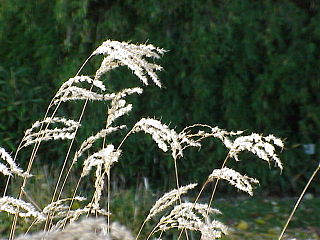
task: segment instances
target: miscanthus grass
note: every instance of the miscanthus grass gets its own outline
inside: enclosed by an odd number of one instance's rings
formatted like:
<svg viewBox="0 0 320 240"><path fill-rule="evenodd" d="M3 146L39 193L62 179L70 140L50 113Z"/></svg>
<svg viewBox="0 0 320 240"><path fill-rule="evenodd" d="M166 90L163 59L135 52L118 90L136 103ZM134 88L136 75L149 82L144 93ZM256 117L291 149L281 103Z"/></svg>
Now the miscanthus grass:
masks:
<svg viewBox="0 0 320 240"><path fill-rule="evenodd" d="M179 238L189 239L191 231L198 232L201 240L218 239L228 233L228 227L219 220L220 211L214 208L214 195L220 179L251 196L259 181L227 166L230 159L239 160L239 153L247 151L282 171L283 165L277 153L284 148L283 141L273 135L263 136L256 133L246 134L242 131L228 131L215 126L211 126L200 123L185 127L179 132L157 119L145 117L137 120L131 129L125 124L119 125L116 121L130 113L134 106L126 98L131 95L141 95L145 87L151 82L157 86L163 87L156 73L163 68L153 60L160 58L166 51L149 44L137 44L107 40L97 47L80 68L77 74L64 82L53 97L43 117L34 123L26 131L13 158L4 148L0 148L0 173L8 177L3 197L0 198L0 212L13 215L9 239L16 238L18 217L31 219L27 235L20 235L17 239L122 239L126 240L139 239L146 223L153 224L153 229L146 234L148 239L166 239L166 232L179 231ZM111 176L113 166L117 164L125 153L122 148L123 144L130 136L140 132L150 135L160 150L171 154L175 169L176 188L166 193L155 202L139 229L138 233L135 237L123 226L112 220L110 208L111 196ZM50 200L41 208L28 201L28 197L25 186L32 176L34 162L42 142L69 141L69 146ZM182 183L179 179L178 162L183 160L185 148L201 148L204 139L213 138L220 140L228 151L221 168L211 169L204 183ZM103 128L89 136L75 150L74 143L80 127L86 123L82 121L88 102L103 101L107 103L107 114ZM141 82L142 86L123 89L117 92L110 92L101 78L110 71L114 71L121 66L127 67ZM58 109L63 107L65 102L83 105L80 115L74 119L68 119L64 116L58 116ZM103 59L97 71L90 76L80 74L85 64L97 55L102 55ZM73 191L67 198L64 190L69 183L70 172L76 166L81 166L76 186L71 187ZM80 196L79 190L84 178L93 179L91 195L85 198ZM19 159L26 147L31 149L28 167L24 170L18 166ZM13 177L20 179L19 193L16 197L10 196L7 190ZM200 203L203 191L212 181L215 185L208 203ZM196 191L195 202L184 202L182 196L188 194ZM113 143L112 138L113 133L122 134L123 138L119 144ZM36 224L43 226L43 232L30 233ZM107 197L107 204L101 201L103 195ZM196 187L201 186L200 190Z"/></svg>

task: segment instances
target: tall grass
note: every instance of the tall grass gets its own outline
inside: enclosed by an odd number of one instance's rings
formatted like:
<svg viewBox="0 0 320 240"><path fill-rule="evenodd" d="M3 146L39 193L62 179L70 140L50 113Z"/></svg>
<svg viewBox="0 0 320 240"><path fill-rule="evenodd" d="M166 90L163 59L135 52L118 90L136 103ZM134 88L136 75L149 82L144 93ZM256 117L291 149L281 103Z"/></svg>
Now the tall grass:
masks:
<svg viewBox="0 0 320 240"><path fill-rule="evenodd" d="M224 181L251 196L259 181L227 166L232 159L240 163L240 152L249 152L265 162L282 170L283 166L276 151L282 150L284 145L282 140L272 135L265 136L255 133L247 134L242 131L228 131L215 126L196 124L182 128L182 131L176 131L157 119L145 117L140 119L130 128L124 124L119 125L117 120L129 113L133 107L128 101L127 96L143 94L144 88L151 82L161 89L162 85L156 72L163 69L153 59L158 59L167 51L149 44L136 44L107 40L100 45L85 61L75 76L64 82L52 99L42 119L34 123L26 130L14 156L9 155L4 148L0 148L0 172L8 177L3 196L0 200L0 211L13 215L9 239L13 239L18 235L17 224L19 218L31 219L27 232L32 232L36 225L42 228L44 232L18 237L18 239L112 239L134 239L132 235L122 226L113 221L110 210L111 198L111 181L112 167L120 161L123 154L131 154L122 149L123 143L135 133L143 132L151 136L159 149L170 154L174 165L176 188L166 193L155 202L141 226L137 226L138 235L134 238L139 239L147 221L154 226L147 234L147 239L160 238L166 239L166 234L176 230L178 238L189 239L193 231L201 239L217 239L228 234L228 227L219 220L220 211L214 208L214 199L218 183ZM35 177L32 174L39 149L43 142L63 141L70 143L56 181L55 186L51 193L51 200L41 207L29 197L26 187L29 180ZM218 138L228 151L220 169L212 169L204 183L182 183L179 176L179 163L184 160L184 153L186 148L200 148L203 140L210 138ZM78 135L78 131L85 122L83 121L88 103L102 100L107 103L104 127L86 139L76 148L75 143ZM123 66L129 68L136 77L142 82L143 86L123 89L117 92L109 92L102 78L105 74ZM59 116L59 110L67 101L82 105L82 110L76 119L69 119L65 116ZM81 71L88 61L98 55L104 55L100 66L92 76L81 75ZM79 191L85 178L93 179L91 196L84 198ZM25 148L30 148L29 162L26 170L20 169L17 163ZM8 196L8 188L12 182L12 177L21 178L21 185L14 187L19 189L16 197ZM74 186L70 186L70 175L76 167L82 166ZM198 193L193 196L194 202L183 202L183 196L191 191ZM210 199L206 202L201 201L205 188L211 189L213 183ZM111 136L116 133L122 135L122 141L116 145ZM107 199L106 204L101 200L103 195ZM72 193L66 193L66 188L72 189Z"/></svg>

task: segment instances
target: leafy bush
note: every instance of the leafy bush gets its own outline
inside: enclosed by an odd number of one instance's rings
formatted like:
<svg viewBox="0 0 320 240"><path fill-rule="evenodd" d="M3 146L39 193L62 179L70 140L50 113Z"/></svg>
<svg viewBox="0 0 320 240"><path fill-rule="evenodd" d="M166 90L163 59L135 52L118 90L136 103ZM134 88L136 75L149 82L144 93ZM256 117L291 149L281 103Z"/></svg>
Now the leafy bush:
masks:
<svg viewBox="0 0 320 240"><path fill-rule="evenodd" d="M26 95L25 102L38 97L33 91L39 86L43 86L38 95L54 92L61 83L59 79L64 79L74 74L83 56L89 54L92 48L104 39L106 35L110 38L140 42L151 42L170 50L162 64L166 70L163 74L163 85L168 87L164 93L150 88L138 99L132 99L138 110L132 113L132 123L140 116L162 116L163 121L178 126L201 122L231 129L243 129L249 132L262 132L267 135L273 133L287 140L287 149L281 157L288 160L279 189L267 189L271 193L287 195L301 188L306 176L310 174L312 168L307 162L317 159L318 155L310 156L304 155L301 145L305 143L319 144L318 136L319 128L319 73L317 69L319 29L318 25L320 14L312 1L280 1L264 0L257 3L248 0L222 1L201 1L194 0L166 1L154 1L132 0L101 2L93 0L80 1L43 1L3 0L0 7L0 54L2 58L1 64L4 70L2 81L9 82L11 70L19 75L19 89ZM22 130L38 117L39 105L27 105L35 109L26 108L23 104L10 104L20 100L19 93L8 89L1 98L0 106L11 120L1 122L2 129L11 129L17 125L20 130L1 133L0 144L14 152L14 147L21 137ZM144 171L153 167L154 162L163 157L157 152L154 158L154 149L146 139L139 139L148 145L148 149L132 148L130 158L124 157L119 173L124 174L127 187L138 177L158 178L160 183L154 183L154 188L162 188L161 182L166 181L166 172L173 170L173 165L162 165L163 172ZM224 148L209 142L201 153L190 150L189 159L200 158L204 165L219 166L218 162L224 155ZM113 79L108 86L112 90L132 86L132 79L126 70L111 73ZM261 181L262 186L268 187L273 180L263 166L253 163L244 167L249 172L262 176ZM188 169L194 168L195 164L190 161L181 166L181 171L188 181L200 178L208 173L205 167L197 167L197 171L188 174ZM90 122L99 122L104 113L93 107ZM143 166L132 171L125 168L133 160ZM99 65L98 61L87 64L83 72L89 72ZM93 124L88 124L82 138L92 131ZM59 158L64 150L56 146L51 153L62 151L54 157ZM66 110L74 115L82 109L71 107ZM64 160L50 161L54 165L58 165ZM39 98L42 107L47 104L43 98ZM28 84L21 84L21 77L28 80ZM18 111L23 123L15 118ZM41 159L47 159L45 149ZM292 175L297 180L292 183ZM134 144L128 144L128 148Z"/></svg>

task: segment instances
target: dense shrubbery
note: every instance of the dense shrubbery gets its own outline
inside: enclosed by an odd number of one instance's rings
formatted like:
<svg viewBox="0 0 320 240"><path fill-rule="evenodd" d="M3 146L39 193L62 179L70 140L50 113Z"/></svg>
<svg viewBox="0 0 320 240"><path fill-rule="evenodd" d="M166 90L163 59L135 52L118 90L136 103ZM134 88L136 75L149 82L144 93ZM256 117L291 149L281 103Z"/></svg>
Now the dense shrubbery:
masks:
<svg viewBox="0 0 320 240"><path fill-rule="evenodd" d="M318 134L320 126L319 85L318 57L320 32L318 26L320 15L311 0L299 5L293 1L275 1L267 0L254 3L248 0L222 1L207 1L189 0L171 1L141 0L109 1L105 3L93 0L81 1L44 1L2 0L0 6L0 46L1 65L0 126L0 145L13 150L22 133L36 119L40 118L39 109L45 109L48 92L53 93L61 83L60 81L75 73L84 55L89 54L103 39L108 38L138 42L151 42L158 46L171 50L162 61L165 71L162 75L164 85L171 86L164 92L149 88L139 100L133 100L137 110L130 117L133 123L140 115L163 116L162 121L176 126L202 122L228 129L239 129L269 133L288 139L285 152L282 157L286 166L280 188L268 190L275 193L285 189L296 190L310 174L314 168L312 158L303 154L300 143L319 143ZM174 167L163 156L154 152L154 147L148 138L129 139L126 149L130 157L121 160L122 169L114 169L125 176L126 184L133 184L143 176L153 179L152 184L159 185L154 179L160 182L166 181L168 172ZM180 167L181 174L187 178L200 177L208 171L206 166L221 166L215 163L224 156L223 149L216 149L215 144L210 144L200 152L191 152L186 155L198 162L186 161ZM252 176L258 176L262 184L274 182L263 166L253 161L245 169ZM112 74L111 88L120 89L131 84L126 70ZM88 121L99 122L105 113L94 108ZM144 141L150 148L139 149L129 141ZM156 163L157 171L147 170ZM60 164L57 153L54 164ZM189 172L195 165L198 171ZM132 168L124 167L133 162ZM98 66L93 63L89 68ZM49 149L52 153L58 149ZM202 163L199 169L198 160Z"/></svg>

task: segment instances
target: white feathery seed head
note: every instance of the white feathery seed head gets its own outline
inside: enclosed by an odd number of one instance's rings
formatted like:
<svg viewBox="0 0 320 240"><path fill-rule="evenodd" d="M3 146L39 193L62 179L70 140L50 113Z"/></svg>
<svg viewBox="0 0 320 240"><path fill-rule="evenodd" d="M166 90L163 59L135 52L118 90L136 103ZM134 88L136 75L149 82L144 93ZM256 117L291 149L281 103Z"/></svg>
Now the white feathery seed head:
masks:
<svg viewBox="0 0 320 240"><path fill-rule="evenodd" d="M170 192L165 193L162 197L158 199L151 209L146 219L147 221L153 217L160 212L171 206L179 199L181 195L185 194L189 190L194 188L194 187L198 185L195 182L194 184L190 184L185 186L183 186L178 189L171 190Z"/></svg>
<svg viewBox="0 0 320 240"><path fill-rule="evenodd" d="M37 121L33 124L31 128L25 131L25 134L22 140L22 143L21 148L25 147L38 142L45 141L55 140L72 139L75 137L75 133L78 128L80 127L80 123L77 122L73 120L62 118L64 117L59 117L49 118L49 117L41 121ZM49 128L50 124L55 124L62 125L62 127L58 128L59 127ZM44 125L49 126L42 130L38 130L37 132L37 128L39 128Z"/></svg>
<svg viewBox="0 0 320 240"><path fill-rule="evenodd" d="M215 179L221 179L225 180L229 183L234 186L238 189L248 193L248 194L252 196L253 195L253 191L252 184L259 184L259 181L256 179L248 177L244 175L242 175L238 172L232 169L230 169L226 167L225 167L221 169L214 169L212 173L209 175L208 179L209 183Z"/></svg>
<svg viewBox="0 0 320 240"><path fill-rule="evenodd" d="M222 234L227 234L227 227L222 223L216 220L210 222L208 214L222 214L219 210L211 208L207 204L191 203L183 203L178 205L166 216L162 217L156 227L161 231L166 231L175 228L182 230L185 229L193 231L197 231L201 232L202 238L207 240L210 235L210 239L214 239L221 238Z"/></svg>
<svg viewBox="0 0 320 240"><path fill-rule="evenodd" d="M113 145L109 144L104 148L88 157L84 162L83 164L82 177L88 175L92 167L100 165L104 167L104 169L105 173L109 174L111 165L116 162L117 162L119 157L120 157L121 151L122 150L115 150Z"/></svg>
<svg viewBox="0 0 320 240"><path fill-rule="evenodd" d="M9 176L13 176L11 175L14 174L21 177L31 177L31 175L29 173L25 172L23 172L23 170L19 168L11 156L5 149L0 147L0 159L7 163L8 166L2 163L0 163L0 172L5 175Z"/></svg>
<svg viewBox="0 0 320 240"><path fill-rule="evenodd" d="M98 80L94 80L92 79L88 76L78 76L71 78L62 84L60 88L57 92L53 99L53 104L55 104L61 101L63 102L67 101L76 100L86 100L84 99L93 100L97 100L101 101L105 100L109 100L110 96L108 94L104 95L105 94L99 94L90 90L88 90L82 87L75 86L75 84L81 83L84 82L88 83L97 88L101 91L103 92L107 89L106 88L102 81Z"/></svg>
<svg viewBox="0 0 320 240"><path fill-rule="evenodd" d="M121 151L122 150L115 150L113 145L111 144L101 150L88 157L84 162L83 171L82 169L81 177L83 177L89 174L90 170L95 166L96 167L95 176L96 177L94 186L95 190L93 197L93 199L94 203L98 206L102 195L102 191L104 186L104 178L106 173L109 177L110 176L110 172L111 166L113 163L117 162L119 157L120 157Z"/></svg>
<svg viewBox="0 0 320 240"><path fill-rule="evenodd" d="M137 122L133 128L133 133L142 131L151 135L153 139L157 144L159 148L165 152L167 152L169 148L171 149L173 158L182 157L183 155L183 149L189 146L194 146L199 147L201 144L194 141L186 136L185 132L177 133L172 129L171 129L166 125L155 119L149 118L143 118Z"/></svg>
<svg viewBox="0 0 320 240"><path fill-rule="evenodd" d="M111 106L108 110L108 114L107 121L106 125L109 126L117 119L122 116L126 114L132 110L132 104L127 104L125 99L122 99L128 96L134 94L140 94L144 91L140 88L136 87L137 88L132 88L124 89L119 92L115 94L114 98L112 99Z"/></svg>
<svg viewBox="0 0 320 240"><path fill-rule="evenodd" d="M74 210L70 210L68 209L64 211L58 213L60 214L56 215L56 218L62 218L52 226L50 231L55 231L63 229L68 222L70 224L76 221L83 215L87 215L91 214L97 216L98 214L102 216L107 216L110 214L104 209L100 208L94 204L89 203L83 208L79 208Z"/></svg>
<svg viewBox="0 0 320 240"><path fill-rule="evenodd" d="M133 128L133 132L138 132L142 131L151 135L153 139L157 144L159 148L165 152L169 151L168 150L168 144L178 140L178 135L175 131L170 129L167 125L163 124L159 121L155 119L147 118L142 118L141 120L137 122Z"/></svg>
<svg viewBox="0 0 320 240"><path fill-rule="evenodd" d="M57 93L66 89L76 84L84 82L91 84L96 87L102 91L105 91L106 89L106 88L102 81L98 80L94 80L88 76L84 76L83 75L79 76L76 76L67 80L67 81L63 83Z"/></svg>
<svg viewBox="0 0 320 240"><path fill-rule="evenodd" d="M23 218L27 218L31 217L44 219L45 216L40 212L36 210L36 208L30 203L28 203L20 199L16 199L12 197L6 196L1 198L0 199L0 211L2 211L6 212L10 214L18 214L19 217Z"/></svg>
<svg viewBox="0 0 320 240"><path fill-rule="evenodd" d="M106 40L94 51L92 55L96 55L101 54L105 56L105 58L102 63L96 74L96 79L99 79L101 75L110 70L118 66L126 66L146 85L148 85L148 76L158 87L162 87L158 77L155 72L156 71L163 70L161 66L153 63L149 63L145 58L159 58L166 51L162 49L157 48L150 44L149 45L137 44L132 44L130 43Z"/></svg>
<svg viewBox="0 0 320 240"><path fill-rule="evenodd" d="M84 152L90 149L96 141L114 132L124 128L127 127L124 125L120 125L122 126L110 127L100 130L99 132L92 136L91 136L85 140L75 154L73 161L73 163L77 162L78 160L78 158L80 158Z"/></svg>
<svg viewBox="0 0 320 240"><path fill-rule="evenodd" d="M95 92L82 88L74 86L71 86L63 91L60 96L56 96L58 97L52 102L55 104L61 101L62 102L79 100L83 100L100 101L108 101L113 99L114 95L115 94L99 94Z"/></svg>
<svg viewBox="0 0 320 240"><path fill-rule="evenodd" d="M256 155L260 158L268 162L274 161L277 167L279 167L282 171L283 167L281 161L277 155L276 150L273 144L283 148L283 144L282 140L271 135L264 137L255 133L250 134L252 135L244 136L240 136L235 139L229 148L230 149L229 153L230 157L233 157L238 162L238 154L243 151L247 151L251 152Z"/></svg>
<svg viewBox="0 0 320 240"><path fill-rule="evenodd" d="M71 201L76 201L74 200L81 201L85 201L86 199L86 198L79 196L74 196L76 197L72 198L61 199L57 201L53 202L49 204L45 207L43 208L42 213L46 215L51 214L55 215L56 214L60 215L63 214L63 215L66 214L69 208L69 206L65 204L66 202Z"/></svg>

